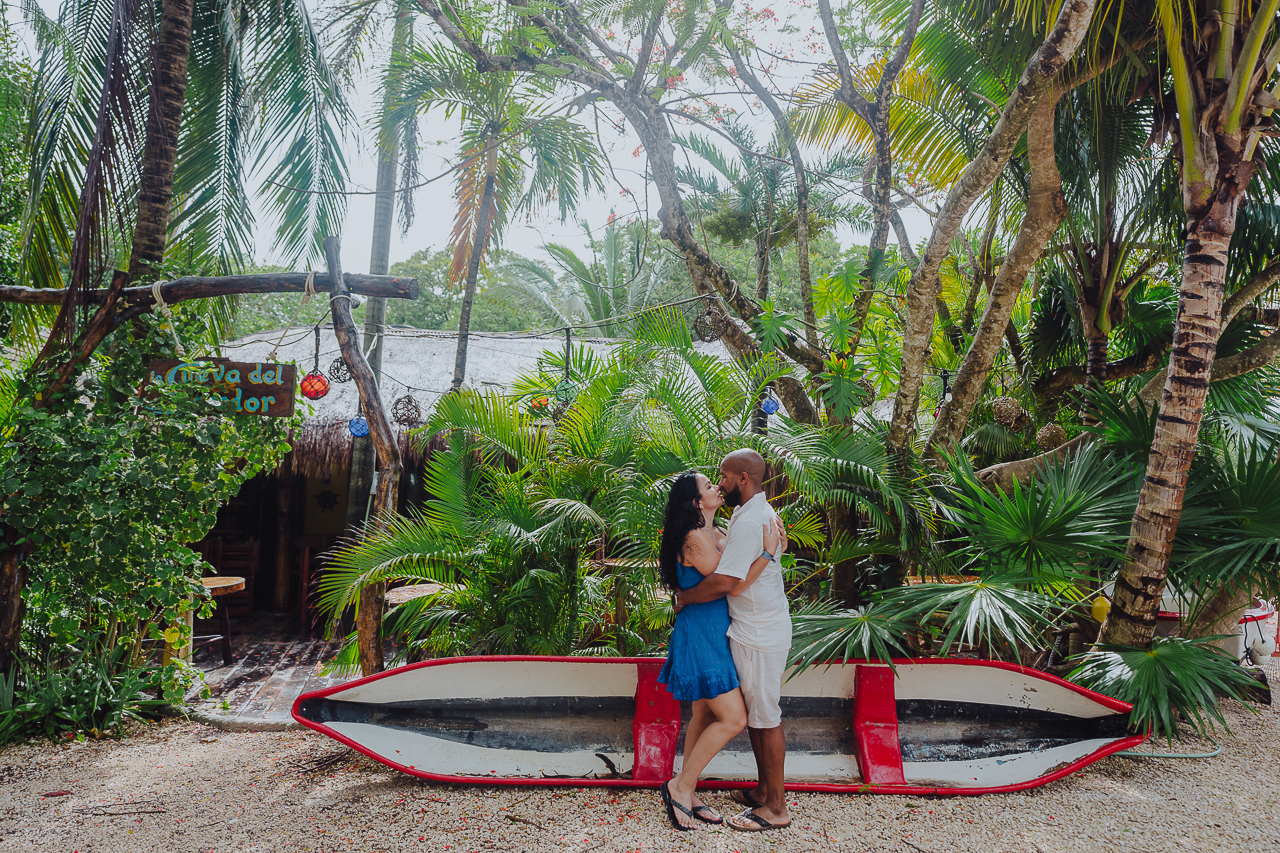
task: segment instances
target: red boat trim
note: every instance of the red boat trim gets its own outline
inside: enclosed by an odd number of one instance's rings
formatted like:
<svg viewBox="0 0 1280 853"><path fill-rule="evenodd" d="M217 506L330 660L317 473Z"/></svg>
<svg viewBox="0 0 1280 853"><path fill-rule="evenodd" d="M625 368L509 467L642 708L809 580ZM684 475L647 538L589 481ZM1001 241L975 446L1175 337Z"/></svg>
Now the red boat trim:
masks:
<svg viewBox="0 0 1280 853"><path fill-rule="evenodd" d="M880 785L905 784L897 718L894 673L889 667L858 664L856 668L855 702L853 727L856 755L863 779L867 784Z"/></svg>
<svg viewBox="0 0 1280 853"><path fill-rule="evenodd" d="M305 699L320 698L412 669L457 663L547 661L552 662L651 665L662 660L657 658L603 658L559 656L512 655L508 656L471 656L435 659L412 664L299 696L292 708L292 717L302 725L333 739L386 766L418 778L449 784L478 784L499 786L658 788L662 780L641 780L618 778L511 778L435 774L401 764L366 748L322 723L316 723L299 716L299 707ZM1086 756L1043 776L1015 784L982 788L961 788L890 784L789 783L784 788L789 791L823 793L854 793L904 795L970 796L995 793L1009 793L1038 787L1063 778L1106 756L1141 745L1148 737L1143 733L1113 741ZM893 664L939 664L985 666L1025 674L1060 685L1119 713L1131 712L1131 705L1029 667L998 661L946 658L894 659ZM697 787L706 790L725 790L756 787L754 783L731 780L703 780ZM857 665L854 661L833 661L832 665ZM872 666L883 662L871 661Z"/></svg>

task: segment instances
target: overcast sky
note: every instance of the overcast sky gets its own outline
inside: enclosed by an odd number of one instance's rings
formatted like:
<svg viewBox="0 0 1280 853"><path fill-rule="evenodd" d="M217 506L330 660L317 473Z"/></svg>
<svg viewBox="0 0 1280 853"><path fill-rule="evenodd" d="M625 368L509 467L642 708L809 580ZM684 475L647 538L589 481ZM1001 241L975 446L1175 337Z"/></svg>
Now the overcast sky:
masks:
<svg viewBox="0 0 1280 853"><path fill-rule="evenodd" d="M568 222L561 223L555 210L511 219L506 230L502 247L533 257L546 257L540 249L544 243L562 243L578 250L587 244L579 219L595 232L602 230L611 211L626 219L642 213L646 198L643 150L637 154L638 141L628 128L620 132L602 123L603 141L613 167L604 192L588 197ZM452 176L415 190L416 221L406 235L394 234L390 254L393 265L423 248L447 248L454 208ZM346 150L350 172L348 190L358 194L373 190L377 168L370 127L381 101L376 61L372 63L351 97L361 126L352 128ZM825 49L815 56L810 48L821 45L811 27L814 22L807 10L797 7L788 20L765 16L757 22L756 37L760 44L807 59L825 59ZM344 269L355 272L368 270L374 205L372 194L350 195L342 236ZM419 133L421 173L426 178L449 169L457 149L457 122L448 122L435 110L424 119ZM267 238L274 224L255 202L260 234L264 237L255 247L256 261L268 263L280 262ZM903 215L914 242L928 235L928 218L917 210L906 210ZM812 66L800 64L778 66L776 78L783 86L798 83ZM758 106L750 120L760 125L759 137L767 139L772 119ZM842 244L865 241L866 237L845 229L837 235ZM648 191L649 217L656 218L658 205L655 192ZM38 0L50 16L57 15L58 0ZM430 21L422 17L417 26L419 36L430 34ZM735 96L717 99L741 109L745 101ZM310 4L314 17L321 17L323 7L314 1ZM789 21L796 33L781 32ZM17 18L17 10L10 10L10 19ZM590 122L590 112L579 117ZM260 184L261 175L251 185Z"/></svg>

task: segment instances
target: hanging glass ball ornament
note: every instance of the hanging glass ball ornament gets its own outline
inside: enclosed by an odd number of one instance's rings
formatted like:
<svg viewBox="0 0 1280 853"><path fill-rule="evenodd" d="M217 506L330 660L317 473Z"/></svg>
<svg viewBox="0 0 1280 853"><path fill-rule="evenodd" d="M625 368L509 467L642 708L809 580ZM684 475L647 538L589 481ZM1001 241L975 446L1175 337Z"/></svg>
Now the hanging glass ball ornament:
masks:
<svg viewBox="0 0 1280 853"><path fill-rule="evenodd" d="M358 415L350 420L348 425L350 433L356 438L369 436L370 431L367 419Z"/></svg>
<svg viewBox="0 0 1280 853"><path fill-rule="evenodd" d="M572 401L577 395L578 390L577 385L568 379L564 379L555 386L553 393L556 400L562 403L567 403Z"/></svg>
<svg viewBox="0 0 1280 853"><path fill-rule="evenodd" d="M416 427L422 423L422 410L415 398L410 395L406 394L394 402L392 406L392 418L398 424L408 427Z"/></svg>
<svg viewBox="0 0 1280 853"><path fill-rule="evenodd" d="M761 402L761 409L768 415L776 415L780 408L780 402L775 398L771 396Z"/></svg>
<svg viewBox="0 0 1280 853"><path fill-rule="evenodd" d="M304 397L311 400L317 400L326 396L330 390L330 383L323 373L312 371L302 378L300 382L300 389Z"/></svg>
<svg viewBox="0 0 1280 853"><path fill-rule="evenodd" d="M348 367L345 361L341 358L337 358L331 364L329 368L328 375L333 382L341 384L351 381L351 375Z"/></svg>

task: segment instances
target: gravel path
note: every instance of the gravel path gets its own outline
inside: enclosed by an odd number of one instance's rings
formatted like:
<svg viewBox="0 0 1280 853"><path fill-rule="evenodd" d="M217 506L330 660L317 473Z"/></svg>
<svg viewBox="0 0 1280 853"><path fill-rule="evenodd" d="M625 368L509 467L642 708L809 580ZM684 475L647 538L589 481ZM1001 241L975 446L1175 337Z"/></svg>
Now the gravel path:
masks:
<svg viewBox="0 0 1280 853"><path fill-rule="evenodd" d="M1028 793L975 798L911 798L846 795L793 795L791 830L749 836L719 828L679 834L667 828L657 793L571 789L477 788L430 784L405 777L310 732L224 732L189 722L172 721L149 727L127 741L22 745L0 750L0 852L45 853L340 851L449 851L459 853L502 851L721 851L731 853L802 851L1006 851L1052 853L1135 851L1201 853L1275 848L1280 838L1280 716L1269 706L1252 715L1233 702L1227 709L1233 735L1223 737L1223 755L1207 761L1105 759L1074 776ZM1273 685L1280 681L1279 657L1268 668Z"/></svg>

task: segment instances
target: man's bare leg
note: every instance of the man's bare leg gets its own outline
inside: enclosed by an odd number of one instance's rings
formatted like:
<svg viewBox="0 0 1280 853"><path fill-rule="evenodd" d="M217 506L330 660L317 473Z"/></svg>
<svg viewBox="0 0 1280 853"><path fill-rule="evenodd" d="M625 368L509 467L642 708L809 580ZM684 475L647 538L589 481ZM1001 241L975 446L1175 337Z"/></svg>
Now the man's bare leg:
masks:
<svg viewBox="0 0 1280 853"><path fill-rule="evenodd" d="M780 725L769 729L747 728L758 767L759 786L749 793L752 799L760 800L763 805L753 808L754 813L772 824L786 824L791 820L786 807L784 784L785 741L784 728Z"/></svg>

